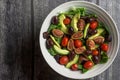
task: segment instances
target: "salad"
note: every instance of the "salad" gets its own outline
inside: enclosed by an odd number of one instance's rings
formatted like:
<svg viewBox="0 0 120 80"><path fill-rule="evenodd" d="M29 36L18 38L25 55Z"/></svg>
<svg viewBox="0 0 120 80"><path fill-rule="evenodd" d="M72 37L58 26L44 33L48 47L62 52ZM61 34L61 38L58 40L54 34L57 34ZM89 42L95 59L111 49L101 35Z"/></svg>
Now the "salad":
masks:
<svg viewBox="0 0 120 80"><path fill-rule="evenodd" d="M109 58L107 52L109 48L108 44L112 40L108 30L106 26L101 22L98 19L97 15L96 15L93 13L87 13L85 8L73 8L65 12L59 13L59 14L52 17L50 25L47 31L43 33L43 38L47 39L46 40L46 47L48 51L55 59L60 65L63 65L71 70L76 71L78 70L84 73L86 72L98 64L102 64L107 62Z"/></svg>

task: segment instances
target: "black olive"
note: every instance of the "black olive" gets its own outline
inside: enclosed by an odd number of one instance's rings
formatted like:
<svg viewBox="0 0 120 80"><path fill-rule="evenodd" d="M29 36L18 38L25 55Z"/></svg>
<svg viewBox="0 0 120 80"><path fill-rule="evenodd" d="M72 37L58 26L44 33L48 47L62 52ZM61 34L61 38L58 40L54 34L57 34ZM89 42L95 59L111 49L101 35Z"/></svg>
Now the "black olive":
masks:
<svg viewBox="0 0 120 80"><path fill-rule="evenodd" d="M90 50L86 50L85 53L85 55L91 55L92 53L92 51Z"/></svg>
<svg viewBox="0 0 120 80"><path fill-rule="evenodd" d="M107 42L111 42L112 41L112 37L109 35L105 35L105 41Z"/></svg>
<svg viewBox="0 0 120 80"><path fill-rule="evenodd" d="M71 27L69 27L68 31L71 36L74 32L74 29Z"/></svg>
<svg viewBox="0 0 120 80"><path fill-rule="evenodd" d="M52 21L51 19L51 23L56 25L57 23L58 25L58 17L57 16L53 16Z"/></svg>
<svg viewBox="0 0 120 80"><path fill-rule="evenodd" d="M85 21L87 22L85 23L89 23L93 21L96 21L96 18L94 17L87 17Z"/></svg>
<svg viewBox="0 0 120 80"><path fill-rule="evenodd" d="M47 40L46 43L46 48L48 49L52 48L52 46L47 44Z"/></svg>
<svg viewBox="0 0 120 80"><path fill-rule="evenodd" d="M88 34L93 35L97 33L97 32L96 28L95 30L89 28L88 33Z"/></svg>
<svg viewBox="0 0 120 80"><path fill-rule="evenodd" d="M68 57L70 61L73 60L74 56L75 58L75 53L76 52L72 51L68 54Z"/></svg>
<svg viewBox="0 0 120 80"><path fill-rule="evenodd" d="M86 61L82 61L81 64L84 65Z"/></svg>
<svg viewBox="0 0 120 80"><path fill-rule="evenodd" d="M52 47L54 43L51 38L50 38L46 40L46 46L48 49Z"/></svg>
<svg viewBox="0 0 120 80"><path fill-rule="evenodd" d="M55 55L54 57L57 62L59 63L59 60L61 56L59 55Z"/></svg>
<svg viewBox="0 0 120 80"><path fill-rule="evenodd" d="M89 17L87 16L81 16L82 17L80 18L85 20Z"/></svg>
<svg viewBox="0 0 120 80"><path fill-rule="evenodd" d="M100 61L99 57L97 56L92 56L92 59L95 64L98 64Z"/></svg>
<svg viewBox="0 0 120 80"><path fill-rule="evenodd" d="M43 35L44 40L45 39L49 38L49 33L48 32L44 32Z"/></svg>

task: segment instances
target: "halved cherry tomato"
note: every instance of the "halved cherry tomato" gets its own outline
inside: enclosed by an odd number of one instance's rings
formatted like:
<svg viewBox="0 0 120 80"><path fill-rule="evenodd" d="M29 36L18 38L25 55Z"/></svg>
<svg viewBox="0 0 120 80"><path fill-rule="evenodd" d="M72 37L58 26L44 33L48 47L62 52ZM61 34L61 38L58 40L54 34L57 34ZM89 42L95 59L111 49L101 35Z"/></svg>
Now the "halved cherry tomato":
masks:
<svg viewBox="0 0 120 80"><path fill-rule="evenodd" d="M78 64L73 64L71 67L72 70L78 70Z"/></svg>
<svg viewBox="0 0 120 80"><path fill-rule="evenodd" d="M63 37L61 45L64 47L67 46L68 42L68 37Z"/></svg>
<svg viewBox="0 0 120 80"><path fill-rule="evenodd" d="M101 45L101 49L106 52L108 51L108 44L105 43Z"/></svg>
<svg viewBox="0 0 120 80"><path fill-rule="evenodd" d="M90 24L90 28L94 30L94 28L95 30L98 24L98 22L96 21L92 21Z"/></svg>
<svg viewBox="0 0 120 80"><path fill-rule="evenodd" d="M65 25L70 24L71 21L70 18L65 18L63 21L63 22Z"/></svg>
<svg viewBox="0 0 120 80"><path fill-rule="evenodd" d="M67 56L62 56L61 58L60 56L59 62L62 66L63 65L67 64L69 60Z"/></svg>
<svg viewBox="0 0 120 80"><path fill-rule="evenodd" d="M74 43L75 47L78 48L82 46L82 41L80 40L75 40Z"/></svg>
<svg viewBox="0 0 120 80"><path fill-rule="evenodd" d="M88 62L85 62L83 66L84 66L85 69L89 69L93 67L93 63L90 61L86 61Z"/></svg>
<svg viewBox="0 0 120 80"><path fill-rule="evenodd" d="M93 50L92 53L92 55L97 56L99 52L97 51L99 50Z"/></svg>

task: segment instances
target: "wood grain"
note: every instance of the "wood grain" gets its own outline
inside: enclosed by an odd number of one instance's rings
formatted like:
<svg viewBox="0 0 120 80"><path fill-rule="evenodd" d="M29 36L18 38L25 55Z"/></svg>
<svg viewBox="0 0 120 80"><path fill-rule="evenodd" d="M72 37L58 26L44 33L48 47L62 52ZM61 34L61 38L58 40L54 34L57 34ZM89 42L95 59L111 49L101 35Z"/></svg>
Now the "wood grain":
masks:
<svg viewBox="0 0 120 80"><path fill-rule="evenodd" d="M31 65L32 59L32 39L31 32L32 34L31 25L31 1L29 0L0 0L0 80L31 80L32 72L32 63Z"/></svg>

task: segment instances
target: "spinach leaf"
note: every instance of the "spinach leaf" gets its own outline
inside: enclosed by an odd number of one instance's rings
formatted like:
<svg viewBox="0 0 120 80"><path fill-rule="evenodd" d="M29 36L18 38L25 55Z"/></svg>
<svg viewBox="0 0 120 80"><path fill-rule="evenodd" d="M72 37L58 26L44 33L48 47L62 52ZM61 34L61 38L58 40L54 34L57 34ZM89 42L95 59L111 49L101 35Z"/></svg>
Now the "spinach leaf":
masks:
<svg viewBox="0 0 120 80"><path fill-rule="evenodd" d="M52 48L48 49L48 51L52 56L56 55L56 53L53 48L52 46Z"/></svg>
<svg viewBox="0 0 120 80"><path fill-rule="evenodd" d="M60 38L54 37L58 44L60 44L62 39L63 38Z"/></svg>
<svg viewBox="0 0 120 80"><path fill-rule="evenodd" d="M78 69L82 70L83 68L83 67L80 63L78 66Z"/></svg>
<svg viewBox="0 0 120 80"><path fill-rule="evenodd" d="M82 71L84 73L88 71L88 69L83 68Z"/></svg>
<svg viewBox="0 0 120 80"><path fill-rule="evenodd" d="M78 64L78 69L82 71L82 73L84 73L88 71L88 69L86 69L82 66L84 65Z"/></svg>
<svg viewBox="0 0 120 80"><path fill-rule="evenodd" d="M106 63L108 60L109 59L106 53L107 52L101 51L101 59L100 63L103 64L101 63Z"/></svg>

